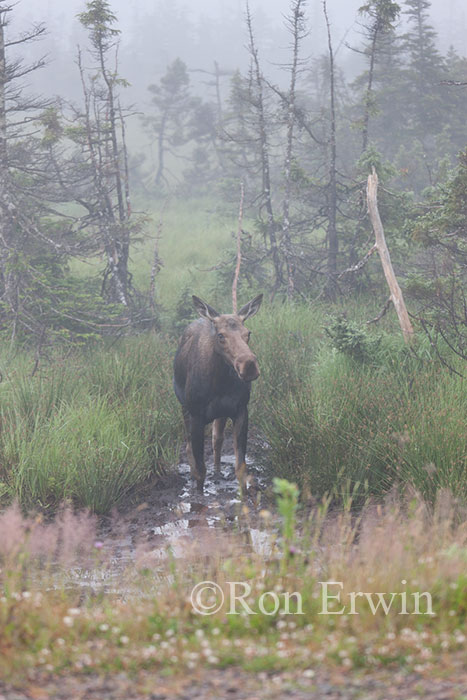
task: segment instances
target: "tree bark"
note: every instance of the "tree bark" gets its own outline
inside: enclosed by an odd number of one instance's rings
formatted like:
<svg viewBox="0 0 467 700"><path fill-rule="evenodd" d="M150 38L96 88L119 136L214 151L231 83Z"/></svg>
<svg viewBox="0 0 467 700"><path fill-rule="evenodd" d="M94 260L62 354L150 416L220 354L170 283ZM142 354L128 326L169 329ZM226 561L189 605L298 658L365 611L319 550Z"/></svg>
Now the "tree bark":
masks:
<svg viewBox="0 0 467 700"><path fill-rule="evenodd" d="M277 291L282 281L281 264L277 242L276 229L272 200L269 155L269 145L264 104L263 82L263 78L260 67L257 48L255 42L249 6L247 4L247 24L250 42L249 49L253 62L257 96L256 103L256 107L258 118L258 126L260 145L260 150L262 177L262 197L266 211L267 223L267 231L274 269L275 281L274 279L273 295Z"/></svg>
<svg viewBox="0 0 467 700"><path fill-rule="evenodd" d="M240 188L240 197L238 221L237 236L237 241L236 264L232 288L232 299L233 313L237 314L237 289L242 259L241 250L241 239L243 215L244 193L244 185L241 181Z"/></svg>
<svg viewBox="0 0 467 700"><path fill-rule="evenodd" d="M293 260L291 233L290 210L291 188L291 172L294 138L294 131L296 120L296 87L299 64L299 49L300 41L303 36L303 10L304 0L293 0L292 11L289 21L292 35L292 62L290 68L290 84L288 97L286 149L284 165L285 181L284 188L283 211L282 239L283 243L287 274L287 295L290 300L295 292L295 268Z"/></svg>
<svg viewBox="0 0 467 700"><path fill-rule="evenodd" d="M335 88L335 74L334 55L329 18L328 17L326 0L323 0L323 9L327 31L330 78L330 128L329 147L330 151L329 168L328 205L328 258L327 262L328 284L328 294L334 299L335 293L337 269L337 259L339 248L339 244L337 230L337 188L336 165L337 160L336 129Z"/></svg>
<svg viewBox="0 0 467 700"><path fill-rule="evenodd" d="M406 343L410 343L414 336L414 332L403 297L402 291L395 275L385 237L384 230L379 213L377 201L378 175L373 167L373 172L368 176L367 189L367 197L368 209L376 240L376 245L381 261L386 280L390 289L391 299L396 310L403 335Z"/></svg>

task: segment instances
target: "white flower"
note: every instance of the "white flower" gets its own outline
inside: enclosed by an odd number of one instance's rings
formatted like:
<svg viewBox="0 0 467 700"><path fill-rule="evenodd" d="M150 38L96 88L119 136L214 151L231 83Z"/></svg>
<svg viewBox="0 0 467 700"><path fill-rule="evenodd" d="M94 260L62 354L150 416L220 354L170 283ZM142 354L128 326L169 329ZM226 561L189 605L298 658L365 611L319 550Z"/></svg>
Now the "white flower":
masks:
<svg viewBox="0 0 467 700"><path fill-rule="evenodd" d="M156 654L156 647L152 645L149 645L149 646L143 649L142 653L143 659L147 659Z"/></svg>
<svg viewBox="0 0 467 700"><path fill-rule="evenodd" d="M65 625L66 626L71 628L72 627L74 623L74 619L70 616L67 616L63 617L63 622Z"/></svg>
<svg viewBox="0 0 467 700"><path fill-rule="evenodd" d="M119 640L121 644L126 645L130 641L128 637L126 635L122 635Z"/></svg>

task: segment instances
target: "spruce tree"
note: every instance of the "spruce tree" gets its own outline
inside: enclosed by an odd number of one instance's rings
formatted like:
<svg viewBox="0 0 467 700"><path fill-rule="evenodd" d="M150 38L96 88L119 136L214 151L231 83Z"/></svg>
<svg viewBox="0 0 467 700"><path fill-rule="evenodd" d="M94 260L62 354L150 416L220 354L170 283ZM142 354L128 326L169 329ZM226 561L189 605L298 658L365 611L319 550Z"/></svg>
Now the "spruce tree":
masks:
<svg viewBox="0 0 467 700"><path fill-rule="evenodd" d="M404 38L404 47L408 57L407 74L406 114L411 135L421 140L429 148L434 134L441 132L444 124L445 111L443 101L443 90L441 84L446 75L444 61L436 45L437 35L429 20L429 12L431 5L430 0L405 0L405 10L408 20L409 29Z"/></svg>
<svg viewBox="0 0 467 700"><path fill-rule="evenodd" d="M372 0L359 7L359 13L363 18L362 28L363 26L364 45L358 51L365 56L367 67L365 72L355 84L362 93L362 114L360 121L362 136L362 153L366 150L369 144L370 119L378 112L375 89L375 81L378 62L384 61L384 51L388 45L387 37L394 29L394 24L398 17L400 10L399 4L390 0Z"/></svg>
<svg viewBox="0 0 467 700"><path fill-rule="evenodd" d="M144 123L151 137L155 139L157 147L157 168L155 178L155 186L160 189L164 183L168 183L166 157L186 140L185 131L193 110L198 104L197 100L192 97L190 89L190 80L187 67L181 59L176 58L168 67L158 84L151 84L148 89L152 96L151 102L153 114L144 118Z"/></svg>

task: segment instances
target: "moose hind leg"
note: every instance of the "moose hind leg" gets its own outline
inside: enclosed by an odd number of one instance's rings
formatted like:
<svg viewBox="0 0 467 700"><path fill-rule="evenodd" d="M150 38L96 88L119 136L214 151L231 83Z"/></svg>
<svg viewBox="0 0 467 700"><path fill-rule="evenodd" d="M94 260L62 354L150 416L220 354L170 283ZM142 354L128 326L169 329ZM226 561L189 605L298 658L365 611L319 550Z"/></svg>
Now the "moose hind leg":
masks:
<svg viewBox="0 0 467 700"><path fill-rule="evenodd" d="M193 457L193 461L191 467L191 474L193 479L196 480L198 490L203 491L206 472L204 457L204 420L191 416L191 446Z"/></svg>
<svg viewBox="0 0 467 700"><path fill-rule="evenodd" d="M248 425L248 410L246 407L237 417L234 421L233 426L235 461L235 472L239 482L242 493L245 491L247 478L247 468L245 460L247 443Z"/></svg>
<svg viewBox="0 0 467 700"><path fill-rule="evenodd" d="M216 474L220 473L221 457L221 453L224 437L224 431L227 419L225 418L218 418L213 421L212 438L212 443L214 458L214 466Z"/></svg>
<svg viewBox="0 0 467 700"><path fill-rule="evenodd" d="M191 443L191 418L189 413L186 409L182 407L182 410L185 428L186 448L187 459L192 473L194 468L194 461L192 448Z"/></svg>

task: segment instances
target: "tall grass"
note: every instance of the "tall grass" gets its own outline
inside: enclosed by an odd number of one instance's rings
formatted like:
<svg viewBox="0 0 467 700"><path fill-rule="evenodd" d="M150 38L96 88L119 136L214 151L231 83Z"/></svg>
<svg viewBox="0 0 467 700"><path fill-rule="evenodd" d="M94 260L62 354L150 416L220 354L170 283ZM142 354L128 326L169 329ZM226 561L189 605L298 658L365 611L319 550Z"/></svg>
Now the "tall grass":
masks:
<svg viewBox="0 0 467 700"><path fill-rule="evenodd" d="M273 474L304 483L316 497L336 489L336 484L365 484L370 493L381 495L395 484L419 490L426 498L433 498L438 488L447 488L467 499L467 393L463 379L439 366L422 342L415 353L409 352L397 338L397 333L384 335L370 363L358 362L331 348L323 330L327 320L322 310L289 307L257 317L255 325L256 350L259 356L262 376L255 387L254 418L261 427L270 446Z"/></svg>
<svg viewBox="0 0 467 700"><path fill-rule="evenodd" d="M350 506L339 514L327 512L327 500L313 509L300 528L294 526L298 492L292 484L275 481L283 520L282 531L277 532L266 512L262 529L271 546L267 557L249 547L229 528L201 532L187 547L182 559L153 557L142 548L126 572L119 571L119 595L106 590L88 597L80 586L72 586L70 573L77 565L97 574L112 570L111 550L95 547L95 521L65 509L54 523L25 519L14 506L0 515L0 529L6 536L0 539L0 673L2 678L25 679L27 673L104 673L148 669L174 675L205 667L242 666L249 670L314 669L338 667L342 670L385 668L428 674L439 670L448 678L465 666L467 599L465 514L446 492L440 492L434 508L415 498L408 502L394 497L376 507L367 504L356 519ZM216 597L210 614L195 614L196 603L211 607L213 584L223 592L223 599ZM244 586L250 587L246 602L252 614L233 598L244 592ZM193 597L193 586L204 586L201 598ZM355 613L351 611L351 594L357 592ZM291 605L285 608L283 594L290 594ZM422 594L418 615L415 608L416 596ZM244 507L241 516L248 523L248 509ZM402 595L406 601L406 612L402 612ZM322 582L329 582L328 597ZM381 599L389 606L384 613ZM298 609L297 592L302 600Z"/></svg>
<svg viewBox="0 0 467 700"><path fill-rule="evenodd" d="M175 463L181 434L179 410L171 385L171 359L173 348L169 341L152 335L123 340L118 347L98 349L46 365L33 378L24 357L9 365L0 388L0 478L2 495L18 498L24 506L51 509L67 498L98 513L107 512L138 484L153 475L161 474L169 465Z"/></svg>
<svg viewBox="0 0 467 700"><path fill-rule="evenodd" d="M233 233L236 227L235 217L230 223L218 214L216 200L202 199L172 200L166 206L163 201L158 208L151 211L152 221L152 230L145 242L134 250L132 257L132 270L137 284L144 288L148 287L154 250L155 238L160 220L162 224L159 252L164 264L157 278L157 288L158 300L165 308L174 309L184 288L188 288L200 296L212 296L216 277L215 272L207 273L208 269L215 266L223 256L225 249L231 245Z"/></svg>

